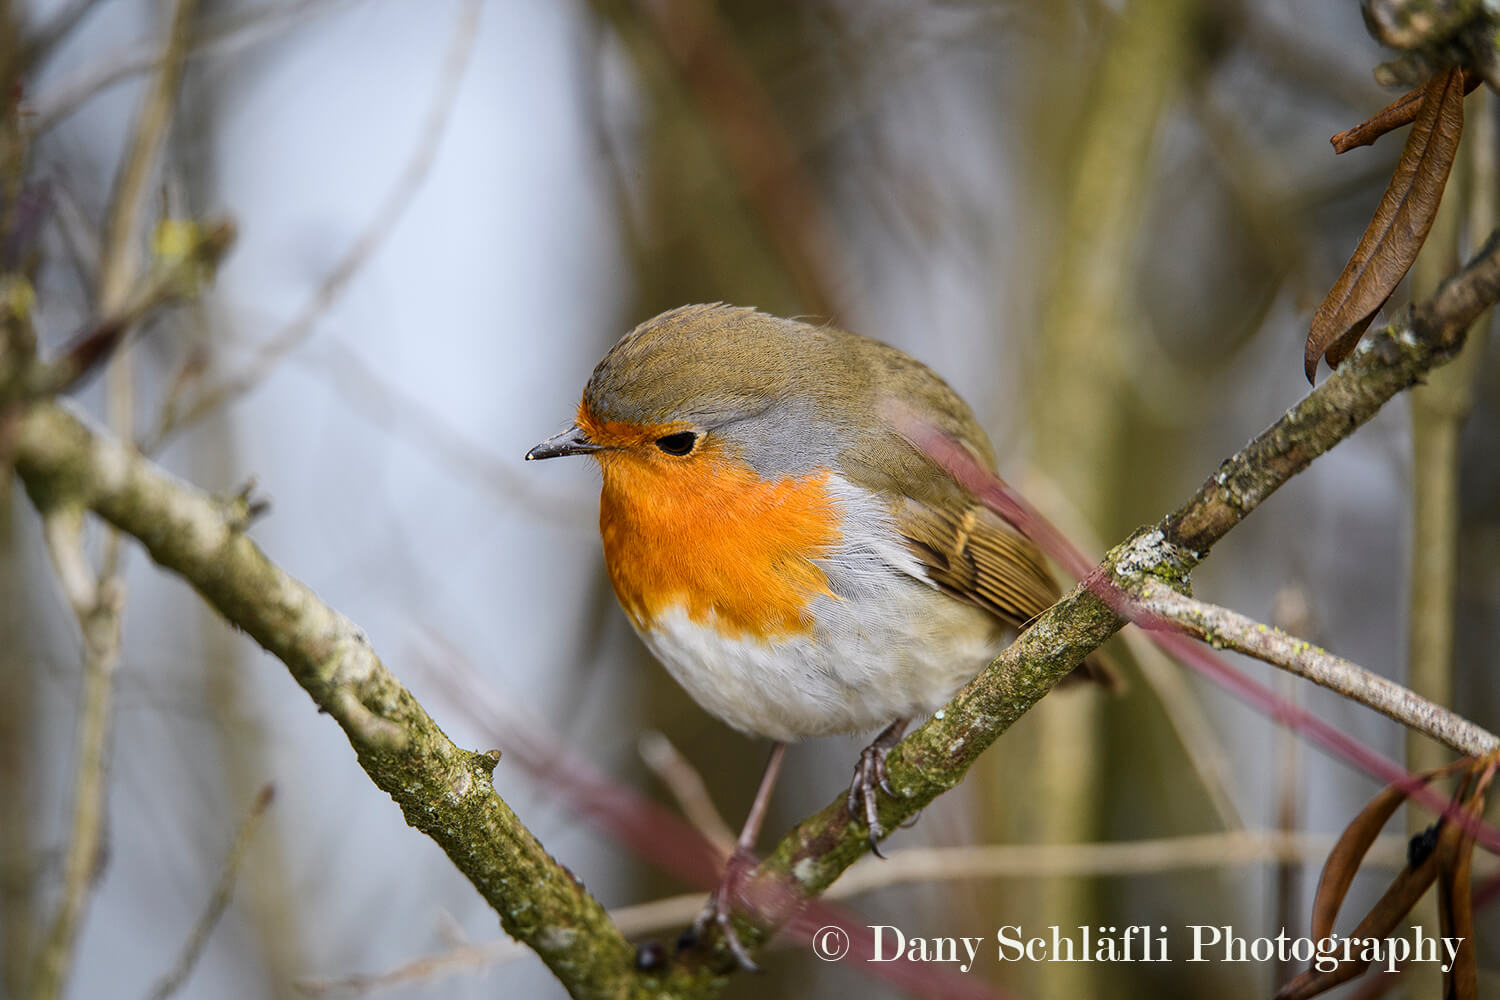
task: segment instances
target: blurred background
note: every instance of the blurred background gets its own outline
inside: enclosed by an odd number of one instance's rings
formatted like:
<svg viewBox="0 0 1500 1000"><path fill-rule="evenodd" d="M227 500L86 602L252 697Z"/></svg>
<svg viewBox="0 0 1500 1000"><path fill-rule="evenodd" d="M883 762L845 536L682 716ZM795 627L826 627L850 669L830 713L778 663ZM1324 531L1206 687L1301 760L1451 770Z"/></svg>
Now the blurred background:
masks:
<svg viewBox="0 0 1500 1000"><path fill-rule="evenodd" d="M538 774L560 747L624 787L678 808L638 749L643 732L665 733L737 829L767 751L706 717L652 661L617 608L602 569L593 463L522 464L526 448L566 426L592 365L633 324L681 303L720 300L824 319L898 346L934 367L972 404L995 441L1004 474L1092 553L1178 506L1219 463L1306 393L1301 351L1310 313L1352 249L1392 170L1402 136L1335 158L1326 140L1392 99L1371 80L1383 58L1354 4L1275 0L742 0L202 1L149 215L232 217L239 241L203 300L156 321L131 347L128 377L94 380L75 400L100 419L127 385L129 428L175 474L222 495L251 481L272 506L251 532L270 556L366 629L376 649L460 745L504 751L495 786L540 840L611 908L695 890L647 864ZM102 866L76 944L68 997L147 996L173 965L206 905L259 789L275 785L223 915L178 996L554 997L562 991L535 957L351 982L500 935L495 913L358 768L346 740L275 662L127 543L123 648L114 684ZM889 849L997 844L1069 845L1243 831L1309 833L1285 864L1217 858L1191 864L1167 842L1144 871L907 881L843 900L858 920L930 935L993 937L997 926L1162 924L1182 955L1190 924L1230 925L1245 936L1306 933L1312 888L1330 840L1379 788L1215 688L1115 642L1131 684L1119 699L1088 691L1046 699ZM1414 405L1403 397L1234 530L1195 575L1196 595L1289 628L1386 676L1406 679L1424 590L1413 586ZM113 183L176 5L132 0L21 3L7 29L25 39L82 14L23 80L21 121L31 131L27 184L46 204L36 285L42 349L54 348L93 314L99 243ZM12 991L54 906L70 827L82 686L80 644L23 492L10 488L0 590L0 970ZM1475 406L1449 468L1459 485L1453 651L1424 689L1484 727L1500 726L1493 651L1500 634L1499 372L1476 337ZM1295 970L1270 964L1003 965L989 960L967 976L1018 997L1267 996ZM909 996L869 968L823 963L795 944L765 956L765 977L738 976L727 996ZM767 841L844 789L864 735L794 746L767 825ZM1454 216L1417 286L1492 227L1463 213L1494 184L1492 109L1478 91L1449 197ZM1407 754L1403 732L1374 713L1245 661L1240 666L1384 754ZM1356 884L1339 927L1345 933L1389 882L1376 866ZM1480 914L1481 968L1500 968L1494 912ZM1377 860L1399 864L1401 845L1382 841ZM671 942L682 922L639 932Z"/></svg>

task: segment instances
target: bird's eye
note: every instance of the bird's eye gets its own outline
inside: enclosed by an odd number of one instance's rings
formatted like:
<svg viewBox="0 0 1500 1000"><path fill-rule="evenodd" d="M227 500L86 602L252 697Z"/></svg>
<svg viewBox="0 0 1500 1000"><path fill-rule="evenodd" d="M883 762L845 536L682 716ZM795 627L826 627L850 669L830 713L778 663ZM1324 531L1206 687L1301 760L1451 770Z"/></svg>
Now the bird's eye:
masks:
<svg viewBox="0 0 1500 1000"><path fill-rule="evenodd" d="M663 436L657 439L655 443L661 451L674 456L684 456L692 452L697 441L697 434L691 431L684 431Z"/></svg>

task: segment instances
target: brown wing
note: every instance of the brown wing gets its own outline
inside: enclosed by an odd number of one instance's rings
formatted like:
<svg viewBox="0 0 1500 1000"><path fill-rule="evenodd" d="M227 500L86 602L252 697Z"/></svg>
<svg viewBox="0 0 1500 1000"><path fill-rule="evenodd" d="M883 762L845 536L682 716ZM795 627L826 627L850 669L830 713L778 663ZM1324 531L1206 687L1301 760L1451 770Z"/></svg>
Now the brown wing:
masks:
<svg viewBox="0 0 1500 1000"><path fill-rule="evenodd" d="M1036 546L992 513L975 503L946 509L910 502L897 515L898 524L933 581L961 600L978 605L1019 628L1055 602L1061 592Z"/></svg>
<svg viewBox="0 0 1500 1000"><path fill-rule="evenodd" d="M955 507L953 514L911 501L898 514L898 524L933 581L953 596L981 607L1023 630L1036 616L1056 602L1062 593L1036 546L992 512L977 503ZM1096 652L1062 682L1092 681L1114 692L1122 688L1120 674L1105 657Z"/></svg>

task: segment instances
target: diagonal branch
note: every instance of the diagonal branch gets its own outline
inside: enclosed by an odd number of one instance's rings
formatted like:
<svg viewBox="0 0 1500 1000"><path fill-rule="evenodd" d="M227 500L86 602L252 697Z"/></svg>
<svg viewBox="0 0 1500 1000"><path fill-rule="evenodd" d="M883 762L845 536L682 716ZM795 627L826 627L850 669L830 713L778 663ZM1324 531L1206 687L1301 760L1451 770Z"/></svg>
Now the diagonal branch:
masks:
<svg viewBox="0 0 1500 1000"><path fill-rule="evenodd" d="M167 1000L181 988L196 965L210 934L229 904L239 872L261 819L274 798L274 785L266 784L261 788L235 836L223 869L210 897L172 969L157 982L148 1000Z"/></svg>
<svg viewBox="0 0 1500 1000"><path fill-rule="evenodd" d="M177 222L169 227L174 250L163 255L154 270L113 313L96 317L64 346L56 359L45 363L22 357L18 371L0 361L0 400L35 399L68 392L93 373L98 365L160 308L192 299L229 249L236 234L232 223L222 221L204 225Z"/></svg>
<svg viewBox="0 0 1500 1000"><path fill-rule="evenodd" d="M1136 592L1145 611L1182 626L1186 632L1219 648L1229 648L1272 664L1374 709L1413 730L1423 733L1466 755L1481 755L1496 749L1500 742L1493 734L1408 689L1310 643L1228 609L1188 597L1153 579L1143 580Z"/></svg>
<svg viewBox="0 0 1500 1000"><path fill-rule="evenodd" d="M1461 345L1468 326L1487 308L1500 300L1500 237L1493 234L1474 259L1460 272L1376 338L1371 338L1325 382L1242 450L1224 462L1190 499L1161 525L1166 541L1193 554L1193 562L1201 560L1219 539L1285 482L1372 417L1389 399L1417 382L1426 371L1447 361Z"/></svg>
<svg viewBox="0 0 1500 1000"><path fill-rule="evenodd" d="M361 630L275 564L243 533L235 503L218 501L162 471L133 450L97 432L56 403L38 403L17 418L13 431L16 467L31 497L43 510L65 502L88 506L119 530L139 538L155 561L187 580L219 612L279 658L318 705L340 724L370 778L400 805L408 822L438 843L499 914L506 932L531 946L576 996L617 996L620 981L633 969L634 950L569 871L552 859L494 790L491 779L497 756L466 751L453 744L423 708L378 659Z"/></svg>

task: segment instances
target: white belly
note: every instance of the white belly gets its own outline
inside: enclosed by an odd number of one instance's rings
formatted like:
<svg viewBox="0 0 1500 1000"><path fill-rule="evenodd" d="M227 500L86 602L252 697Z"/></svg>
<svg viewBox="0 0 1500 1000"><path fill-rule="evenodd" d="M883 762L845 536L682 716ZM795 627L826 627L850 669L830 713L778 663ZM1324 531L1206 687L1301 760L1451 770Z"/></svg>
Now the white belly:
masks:
<svg viewBox="0 0 1500 1000"><path fill-rule="evenodd" d="M709 623L694 623L680 606L660 615L653 630L641 634L648 647L700 706L734 728L748 734L784 741L880 728L898 718L925 715L944 704L967 680L976 675L1003 646L1006 632L998 621L984 612L910 581L921 614L860 614L852 601L818 598L813 609L819 624L812 634L767 641L726 637Z"/></svg>

